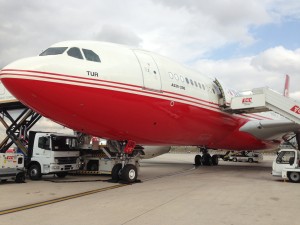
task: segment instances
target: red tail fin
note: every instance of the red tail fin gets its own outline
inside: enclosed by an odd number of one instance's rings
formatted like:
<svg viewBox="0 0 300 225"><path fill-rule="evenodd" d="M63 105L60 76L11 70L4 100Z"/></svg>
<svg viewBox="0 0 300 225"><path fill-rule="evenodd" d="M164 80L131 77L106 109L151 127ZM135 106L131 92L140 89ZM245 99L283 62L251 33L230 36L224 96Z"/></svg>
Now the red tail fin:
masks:
<svg viewBox="0 0 300 225"><path fill-rule="evenodd" d="M285 80L284 93L282 94L286 97L289 97L289 82L290 78L289 80L289 75L286 75Z"/></svg>

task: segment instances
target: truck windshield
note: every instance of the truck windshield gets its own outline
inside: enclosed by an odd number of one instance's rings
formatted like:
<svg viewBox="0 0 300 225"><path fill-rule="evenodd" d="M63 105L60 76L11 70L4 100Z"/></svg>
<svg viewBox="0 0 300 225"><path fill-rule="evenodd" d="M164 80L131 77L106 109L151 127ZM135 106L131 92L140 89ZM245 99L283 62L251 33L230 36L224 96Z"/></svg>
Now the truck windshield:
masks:
<svg viewBox="0 0 300 225"><path fill-rule="evenodd" d="M289 164L289 162L290 158L294 158L295 156L295 152L293 151L281 151L276 160L277 163L282 164Z"/></svg>
<svg viewBox="0 0 300 225"><path fill-rule="evenodd" d="M78 142L76 138L74 137L55 136L54 136L52 136L52 147L53 151L67 151L78 150Z"/></svg>

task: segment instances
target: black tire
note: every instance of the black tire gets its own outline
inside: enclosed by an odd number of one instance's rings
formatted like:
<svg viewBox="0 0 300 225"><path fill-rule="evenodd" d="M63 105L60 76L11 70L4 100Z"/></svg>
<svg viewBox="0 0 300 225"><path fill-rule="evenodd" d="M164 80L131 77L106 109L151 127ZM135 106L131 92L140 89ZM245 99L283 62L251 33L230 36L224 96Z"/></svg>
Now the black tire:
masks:
<svg viewBox="0 0 300 225"><path fill-rule="evenodd" d="M202 165L209 166L211 166L213 164L212 159L212 158L209 153L204 153L202 157Z"/></svg>
<svg viewBox="0 0 300 225"><path fill-rule="evenodd" d="M116 163L112 169L111 176L112 176L112 180L117 181L121 180L120 179L120 174L119 176L120 171L122 168L122 164L120 163L117 164Z"/></svg>
<svg viewBox="0 0 300 225"><path fill-rule="evenodd" d="M3 179L2 181L1 179L1 183L6 183L7 181L7 179Z"/></svg>
<svg viewBox="0 0 300 225"><path fill-rule="evenodd" d="M196 155L194 161L196 166L200 166L201 164L202 159L201 155Z"/></svg>
<svg viewBox="0 0 300 225"><path fill-rule="evenodd" d="M15 182L18 183L25 183L25 172L19 172L16 176Z"/></svg>
<svg viewBox="0 0 300 225"><path fill-rule="evenodd" d="M214 155L211 157L212 161L212 165L218 165L219 161L219 156L218 155Z"/></svg>
<svg viewBox="0 0 300 225"><path fill-rule="evenodd" d="M249 163L253 163L255 161L251 158L249 158L248 161Z"/></svg>
<svg viewBox="0 0 300 225"><path fill-rule="evenodd" d="M296 183L300 182L300 173L296 172L292 172L288 173L288 178L291 182Z"/></svg>
<svg viewBox="0 0 300 225"><path fill-rule="evenodd" d="M136 181L138 175L136 166L135 166L131 164L126 164L128 165L125 165L121 172L121 177L120 175L121 180L126 181L124 182L132 183Z"/></svg>
<svg viewBox="0 0 300 225"><path fill-rule="evenodd" d="M237 158L233 158L232 160L233 162L237 162Z"/></svg>
<svg viewBox="0 0 300 225"><path fill-rule="evenodd" d="M56 173L56 176L60 178L65 178L66 177L68 173L66 172L59 172L61 173Z"/></svg>
<svg viewBox="0 0 300 225"><path fill-rule="evenodd" d="M38 164L34 164L30 166L28 170L28 174L31 180L40 180L42 176L41 171L41 169L39 165Z"/></svg>

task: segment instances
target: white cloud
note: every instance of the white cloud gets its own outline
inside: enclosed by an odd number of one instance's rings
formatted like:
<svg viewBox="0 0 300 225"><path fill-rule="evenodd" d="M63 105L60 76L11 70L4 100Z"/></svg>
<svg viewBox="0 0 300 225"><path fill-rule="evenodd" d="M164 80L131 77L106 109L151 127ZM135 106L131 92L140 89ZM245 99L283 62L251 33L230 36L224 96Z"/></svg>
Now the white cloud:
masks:
<svg viewBox="0 0 300 225"><path fill-rule="evenodd" d="M193 65L204 74L208 74L212 77L216 77L225 82L230 87L232 87L237 90L249 90L254 88L267 86L281 93L283 92L285 74L289 74L291 79L290 86L290 96L299 100L300 100L299 84L300 82L300 48L293 51L286 49L281 46L278 46L267 50L255 56L234 59L213 61L214 60L199 60Z"/></svg>

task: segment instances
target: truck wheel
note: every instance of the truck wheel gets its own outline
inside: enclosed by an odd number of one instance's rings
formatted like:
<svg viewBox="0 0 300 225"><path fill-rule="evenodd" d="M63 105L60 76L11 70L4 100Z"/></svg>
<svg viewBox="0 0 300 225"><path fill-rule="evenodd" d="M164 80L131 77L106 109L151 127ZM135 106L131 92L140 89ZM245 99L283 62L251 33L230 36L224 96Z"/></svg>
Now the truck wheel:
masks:
<svg viewBox="0 0 300 225"><path fill-rule="evenodd" d="M30 166L28 170L28 173L31 180L37 180L41 179L42 174L41 173L41 169L39 165L35 164L34 164Z"/></svg>
<svg viewBox="0 0 300 225"><path fill-rule="evenodd" d="M237 162L237 158L233 158L232 160L233 162Z"/></svg>
<svg viewBox="0 0 300 225"><path fill-rule="evenodd" d="M62 178L66 177L68 173L66 172L62 172L60 173L56 173L56 176L60 178Z"/></svg>
<svg viewBox="0 0 300 225"><path fill-rule="evenodd" d="M201 159L202 159L201 155L196 155L194 161L196 166L200 166L201 164Z"/></svg>
<svg viewBox="0 0 300 225"><path fill-rule="evenodd" d="M16 177L15 182L18 183L25 183L25 172L21 172L17 174Z"/></svg>
<svg viewBox="0 0 300 225"><path fill-rule="evenodd" d="M112 180L117 181L119 181L120 178L119 173L122 168L122 164L120 163L117 164L116 163L112 169L111 176L112 174Z"/></svg>
<svg viewBox="0 0 300 225"><path fill-rule="evenodd" d="M219 159L218 155L213 155L212 158L212 164L214 165L218 165L219 161Z"/></svg>
<svg viewBox="0 0 300 225"><path fill-rule="evenodd" d="M129 182L127 183L132 183L136 181L137 177L138 173L137 175L137 170L136 166L132 165L133 164L128 164L126 165L125 165L121 172L121 174L120 178L124 181Z"/></svg>
<svg viewBox="0 0 300 225"><path fill-rule="evenodd" d="M253 163L254 160L251 158L249 158L248 161L249 163Z"/></svg>
<svg viewBox="0 0 300 225"><path fill-rule="evenodd" d="M298 183L300 180L300 173L296 172L290 172L289 174L288 172L288 177L290 181L294 183Z"/></svg>

